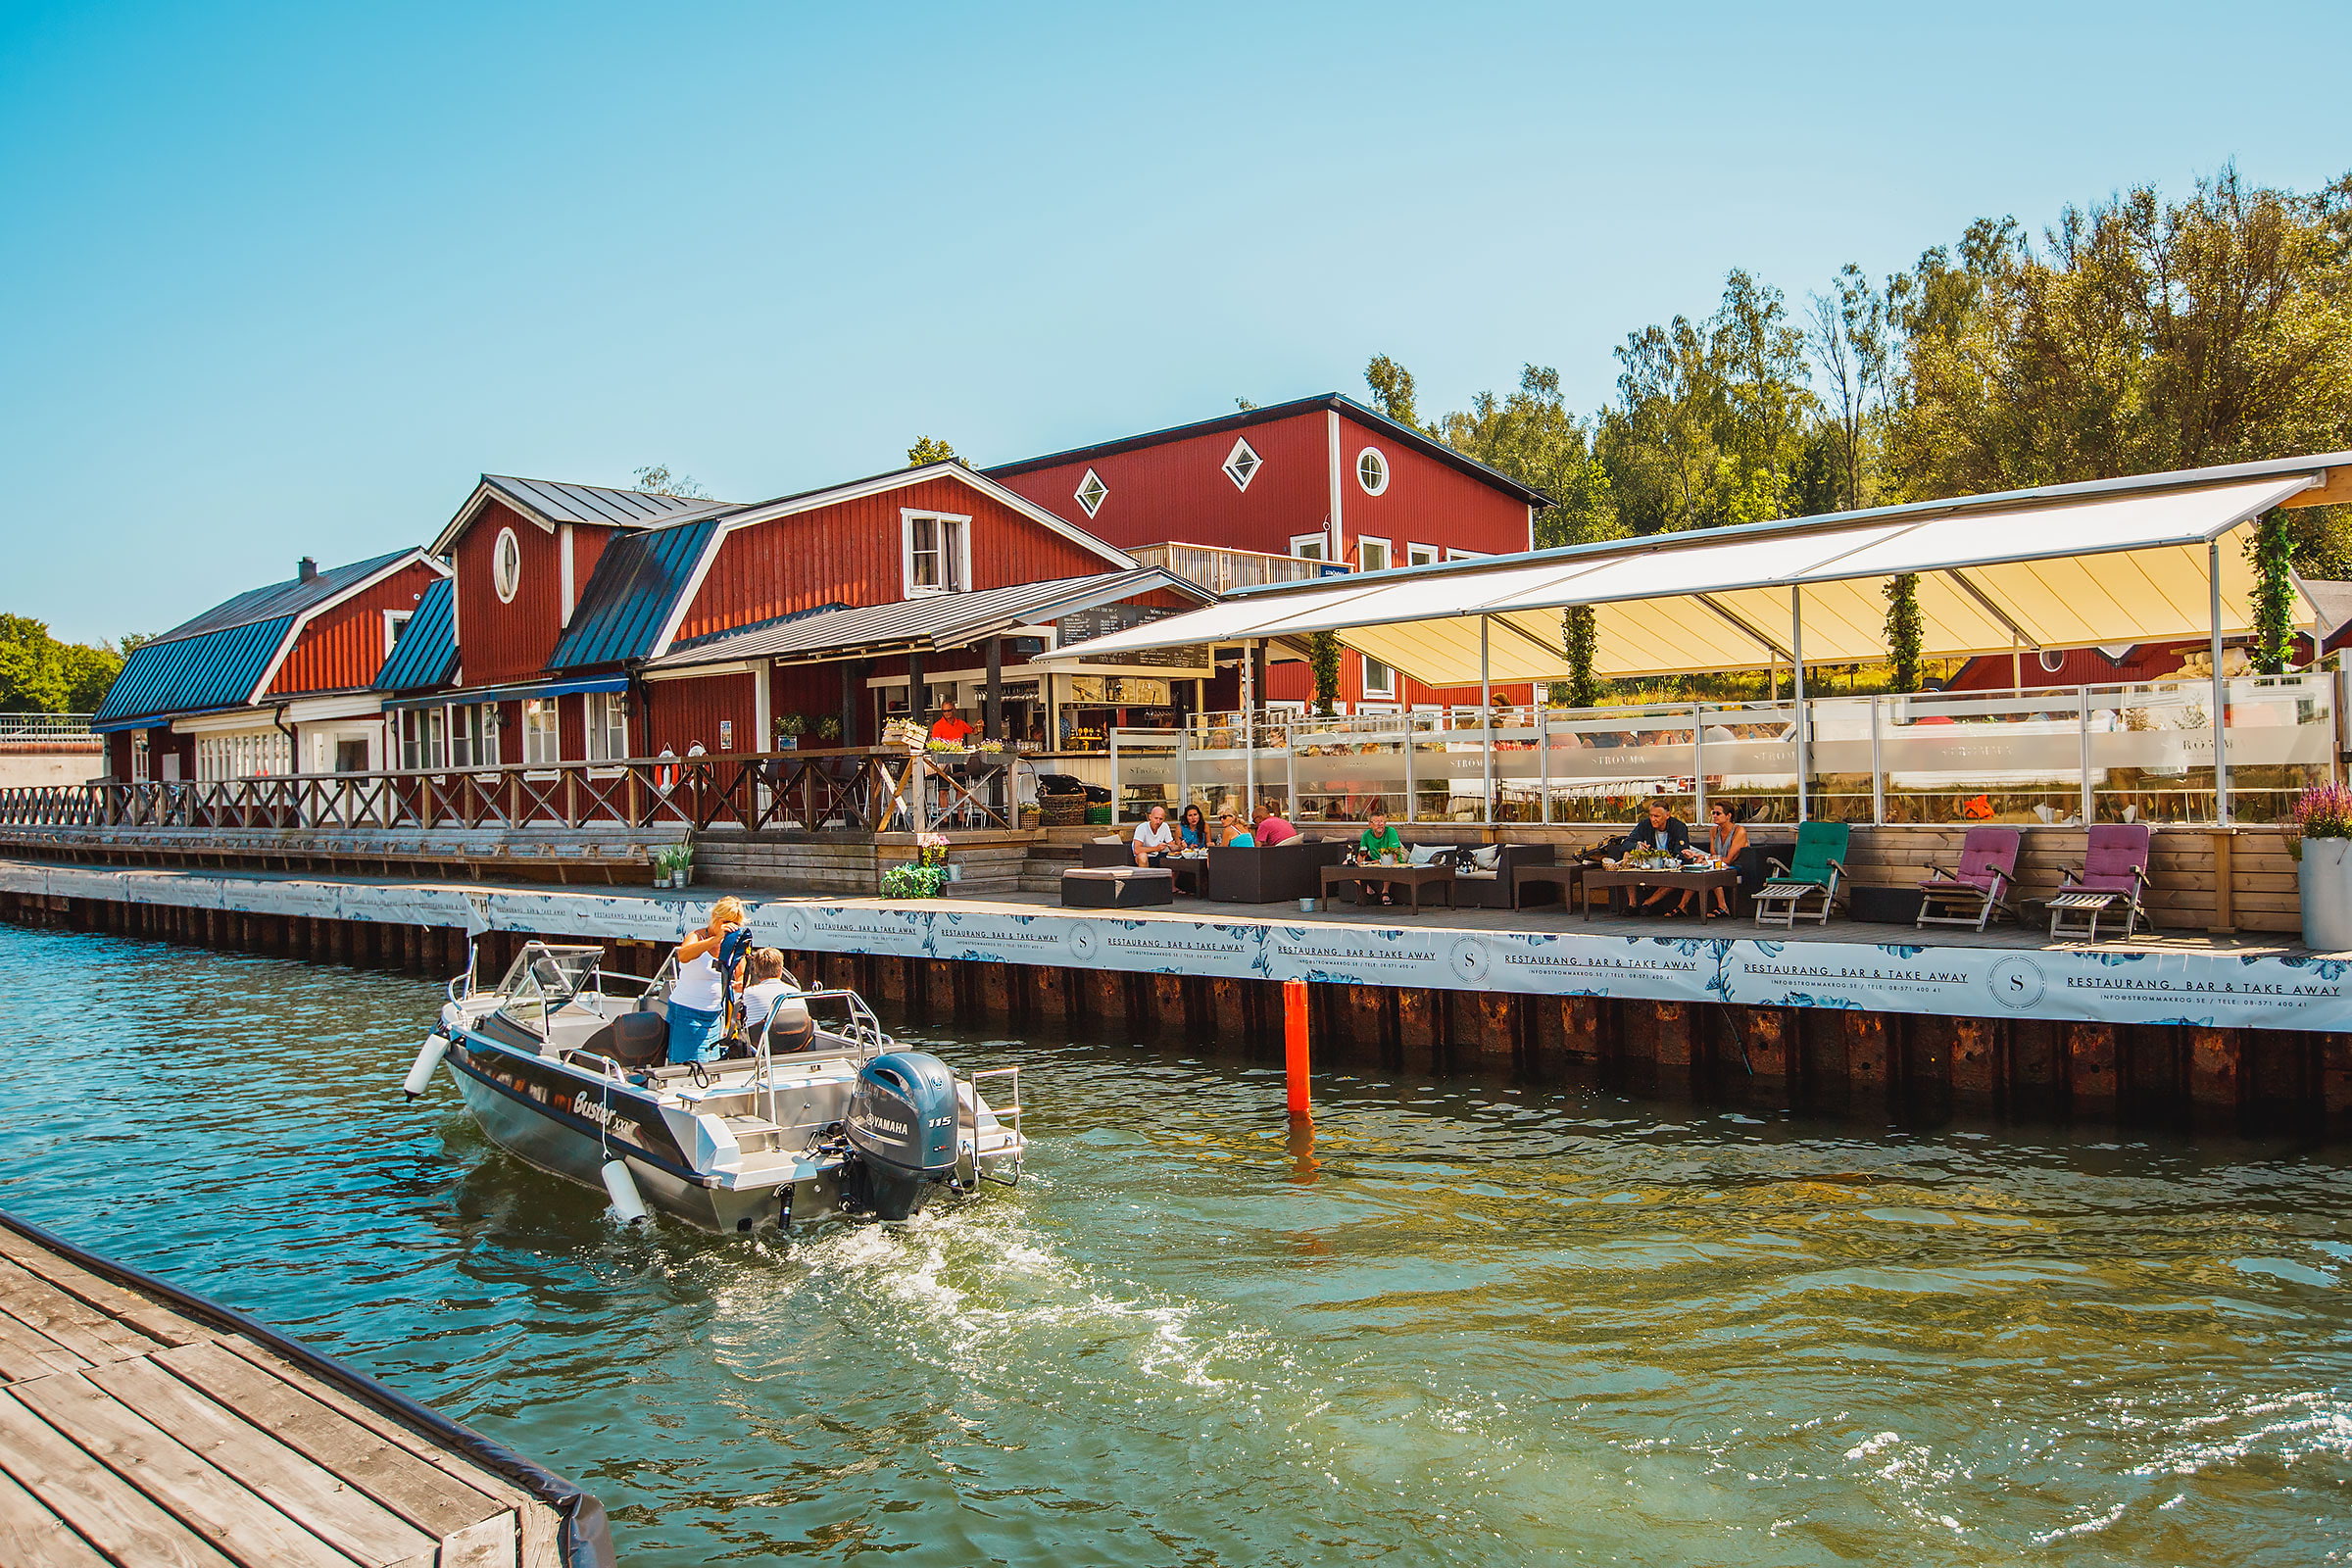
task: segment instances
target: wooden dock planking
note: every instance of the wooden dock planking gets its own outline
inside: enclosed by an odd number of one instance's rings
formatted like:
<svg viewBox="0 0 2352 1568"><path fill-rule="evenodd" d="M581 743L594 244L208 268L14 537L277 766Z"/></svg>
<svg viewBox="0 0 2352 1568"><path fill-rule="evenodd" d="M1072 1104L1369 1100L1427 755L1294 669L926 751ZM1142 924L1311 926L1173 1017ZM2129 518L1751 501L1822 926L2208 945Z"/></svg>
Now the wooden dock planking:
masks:
<svg viewBox="0 0 2352 1568"><path fill-rule="evenodd" d="M221 1320L198 1321L176 1298L153 1298L77 1263L0 1222L0 1568L564 1568L558 1508L476 1459L453 1429L448 1441L314 1369Z"/></svg>

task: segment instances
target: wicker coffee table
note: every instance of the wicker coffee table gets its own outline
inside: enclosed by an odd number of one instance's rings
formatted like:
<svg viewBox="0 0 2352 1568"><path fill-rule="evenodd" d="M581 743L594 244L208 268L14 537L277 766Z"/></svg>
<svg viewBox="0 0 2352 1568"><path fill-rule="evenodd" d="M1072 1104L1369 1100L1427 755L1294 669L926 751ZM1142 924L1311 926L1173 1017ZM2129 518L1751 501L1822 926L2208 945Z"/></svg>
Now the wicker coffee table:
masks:
<svg viewBox="0 0 2352 1568"><path fill-rule="evenodd" d="M1421 892L1426 887L1441 887L1446 891L1448 909L1458 907L1454 896L1455 874L1451 866L1371 865L1333 865L1320 868L1321 900L1327 909L1334 885L1351 882L1361 885L1367 883L1402 884L1410 890L1412 909L1417 915L1421 908Z"/></svg>

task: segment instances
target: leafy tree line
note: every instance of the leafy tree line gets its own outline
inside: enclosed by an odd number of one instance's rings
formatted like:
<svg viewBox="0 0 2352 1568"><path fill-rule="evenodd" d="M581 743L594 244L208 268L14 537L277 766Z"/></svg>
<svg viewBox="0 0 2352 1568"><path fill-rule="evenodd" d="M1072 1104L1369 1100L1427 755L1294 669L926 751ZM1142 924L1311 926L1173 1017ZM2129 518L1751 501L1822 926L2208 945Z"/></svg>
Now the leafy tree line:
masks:
<svg viewBox="0 0 2352 1568"><path fill-rule="evenodd" d="M130 650L145 638L128 636L113 647L61 642L51 636L46 622L24 616L0 612L0 712L94 712Z"/></svg>
<svg viewBox="0 0 2352 1568"><path fill-rule="evenodd" d="M1555 369L1529 364L1511 393L1481 393L1467 410L1425 418L1408 369L1383 355L1369 362L1366 382L1382 411L1556 498L1537 523L1537 545L1546 547L2352 447L2352 173L2312 194L2254 186L2228 169L2175 202L2146 185L2063 214L2035 240L2012 218L1972 221L1953 244L1929 247L1913 267L1877 282L1849 264L1794 313L1781 290L1735 269L1712 315L1642 327L1618 347L1615 396L1589 416L1566 408ZM2352 528L2334 508L2277 514L2253 545L2260 563L2326 576L2352 576ZM1915 583L1889 584L1887 634L1893 689L1914 690L1922 679ZM1560 696L1579 706L1595 700L1590 613L1568 612L1562 638L1577 671ZM2284 636L2265 620L2263 662L2284 658Z"/></svg>

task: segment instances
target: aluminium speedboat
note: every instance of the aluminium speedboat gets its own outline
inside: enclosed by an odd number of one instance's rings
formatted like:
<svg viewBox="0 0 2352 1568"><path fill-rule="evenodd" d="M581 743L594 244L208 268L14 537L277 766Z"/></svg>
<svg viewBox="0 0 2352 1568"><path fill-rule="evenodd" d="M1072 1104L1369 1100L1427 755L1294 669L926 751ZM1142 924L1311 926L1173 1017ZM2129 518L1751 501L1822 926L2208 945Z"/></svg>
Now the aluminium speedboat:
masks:
<svg viewBox="0 0 2352 1568"><path fill-rule="evenodd" d="M469 1111L491 1140L533 1166L606 1194L625 1221L656 1209L708 1230L730 1232L800 1225L842 1214L906 1220L937 1196L1018 1182L1024 1153L1017 1066L957 1074L932 1054L898 1048L857 992L786 984L810 1020L788 1050L763 1032L726 1060L664 1065L673 960L651 980L604 970L602 948L529 942L495 987L476 988L472 967L452 982L436 1027L423 1043L404 1086L413 1100L445 1062ZM1004 1095L1001 1110L983 1097L983 1083Z"/></svg>

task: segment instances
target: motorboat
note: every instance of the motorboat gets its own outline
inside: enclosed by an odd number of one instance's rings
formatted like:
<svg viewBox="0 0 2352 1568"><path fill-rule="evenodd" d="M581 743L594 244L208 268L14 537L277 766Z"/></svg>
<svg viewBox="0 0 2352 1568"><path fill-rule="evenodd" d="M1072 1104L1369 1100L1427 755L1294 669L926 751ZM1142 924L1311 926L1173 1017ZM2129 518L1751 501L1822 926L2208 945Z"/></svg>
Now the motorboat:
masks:
<svg viewBox="0 0 2352 1568"><path fill-rule="evenodd" d="M957 1074L933 1054L899 1048L854 990L802 987L788 975L775 1030L756 1029L718 1061L666 1065L667 1005L675 959L650 980L605 970L601 947L528 942L496 986L477 988L472 966L452 981L436 1026L423 1043L403 1087L413 1100L445 1062L467 1108L494 1143L539 1169L604 1192L623 1220L643 1219L651 1208L720 1233L802 1225L841 1214L906 1220L937 1196L1018 1182L1024 1154L1017 1066ZM1003 1094L1001 1109L984 1098L983 1086Z"/></svg>

